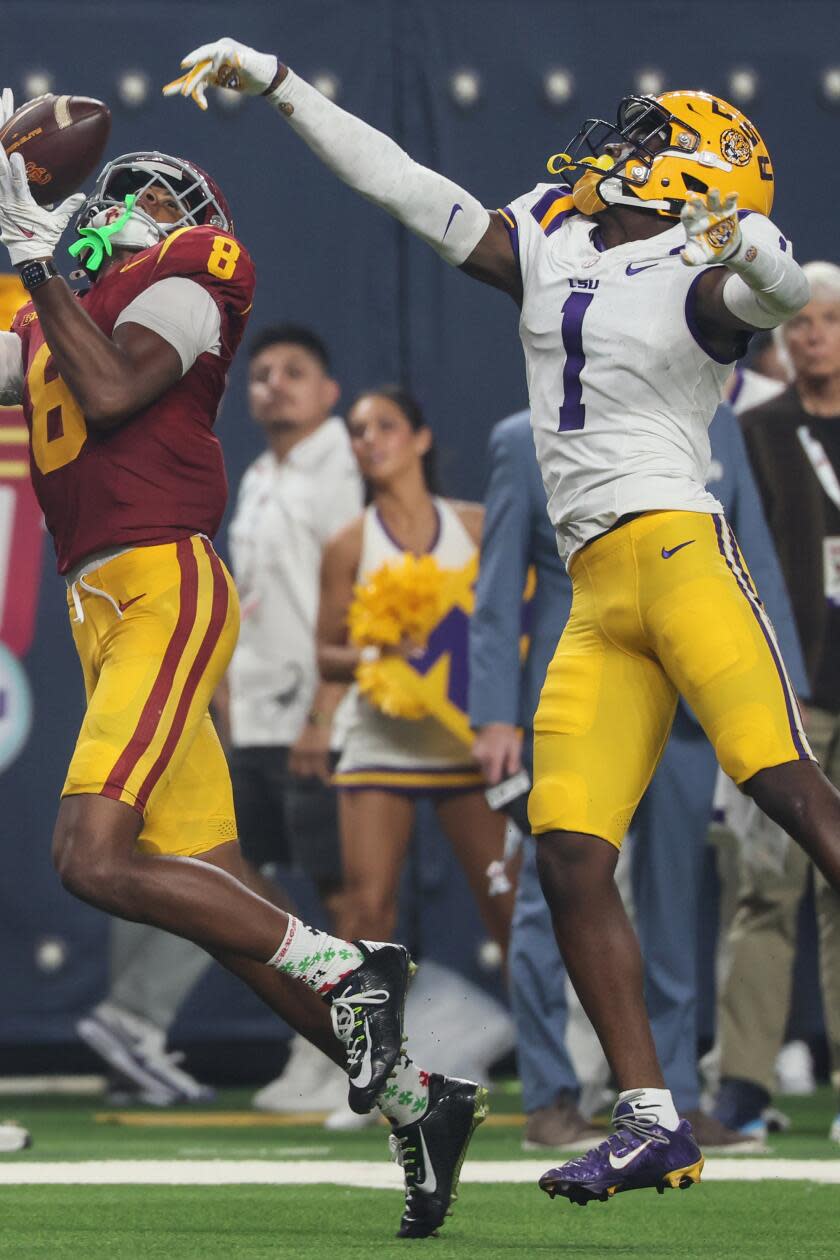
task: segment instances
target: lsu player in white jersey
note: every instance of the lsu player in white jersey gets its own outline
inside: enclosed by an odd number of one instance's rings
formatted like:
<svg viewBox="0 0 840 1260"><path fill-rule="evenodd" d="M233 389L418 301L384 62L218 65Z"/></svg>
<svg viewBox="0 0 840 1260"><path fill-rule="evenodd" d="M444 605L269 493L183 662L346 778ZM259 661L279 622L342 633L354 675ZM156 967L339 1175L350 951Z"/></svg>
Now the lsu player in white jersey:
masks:
<svg viewBox="0 0 840 1260"><path fill-rule="evenodd" d="M813 761L773 632L732 532L704 483L709 459L706 433L725 378L755 330L778 326L806 304L809 288L786 239L769 219L775 182L770 157L758 131L741 112L712 95L689 91L622 100L615 124L591 119L551 168L563 182L539 187L490 213L462 187L415 163L390 139L333 105L277 59L226 39L197 49L182 62L186 72L164 91L191 96L202 106L208 82L263 96L333 172L424 239L449 263L510 294L519 305L535 436L552 517L575 586L572 614L547 675L535 723L535 772L530 807L542 885L568 972L601 1040L621 1093L613 1116L616 1133L585 1156L545 1173L541 1188L580 1203L647 1186L682 1187L699 1180L703 1159L686 1122L679 1119L657 1062L644 1004L639 949L612 879L620 842L668 737L678 694L683 694L701 722L725 771L806 850L836 889L840 887L840 797Z"/></svg>

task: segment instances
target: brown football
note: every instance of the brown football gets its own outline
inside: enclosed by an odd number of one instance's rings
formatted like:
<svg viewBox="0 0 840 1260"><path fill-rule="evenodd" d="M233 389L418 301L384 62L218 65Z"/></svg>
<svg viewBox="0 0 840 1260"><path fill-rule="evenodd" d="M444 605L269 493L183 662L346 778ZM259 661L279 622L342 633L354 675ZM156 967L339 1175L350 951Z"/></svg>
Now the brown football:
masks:
<svg viewBox="0 0 840 1260"><path fill-rule="evenodd" d="M25 161L28 181L35 201L41 206L58 202L77 191L98 166L110 133L111 115L107 106L99 100L78 96L46 94L28 101L18 109L0 131L0 140L7 154L21 153Z"/></svg>

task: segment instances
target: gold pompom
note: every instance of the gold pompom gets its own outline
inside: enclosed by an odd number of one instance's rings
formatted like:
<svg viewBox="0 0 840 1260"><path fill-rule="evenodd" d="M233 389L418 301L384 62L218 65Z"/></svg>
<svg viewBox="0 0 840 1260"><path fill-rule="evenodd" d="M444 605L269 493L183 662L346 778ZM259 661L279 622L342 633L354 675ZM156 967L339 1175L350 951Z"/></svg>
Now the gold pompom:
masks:
<svg viewBox="0 0 840 1260"><path fill-rule="evenodd" d="M430 633L440 620L446 608L450 572L441 568L433 557L407 553L399 561L381 566L363 583L355 586L353 599L347 617L350 641L357 646L397 647L410 642L422 650ZM409 693L403 682L404 671L395 667L401 658L385 656L377 660L360 662L355 673L360 692L371 704L389 716L417 719L427 715L428 711L421 699Z"/></svg>

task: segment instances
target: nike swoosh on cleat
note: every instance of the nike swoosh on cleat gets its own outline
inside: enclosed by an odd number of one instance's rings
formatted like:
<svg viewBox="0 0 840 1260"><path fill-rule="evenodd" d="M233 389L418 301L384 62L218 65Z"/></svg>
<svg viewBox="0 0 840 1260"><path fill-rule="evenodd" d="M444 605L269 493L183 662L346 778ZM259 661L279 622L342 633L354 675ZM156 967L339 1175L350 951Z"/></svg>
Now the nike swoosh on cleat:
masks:
<svg viewBox="0 0 840 1260"><path fill-rule="evenodd" d="M131 598L125 601L118 601L118 606L121 613L123 612L133 604L144 597L146 593L142 593L139 595Z"/></svg>
<svg viewBox="0 0 840 1260"><path fill-rule="evenodd" d="M358 1072L351 1080L355 1088L364 1089L368 1087L372 1078L372 1052L370 1035L367 1017L364 1021L364 1030L366 1042L365 1049Z"/></svg>
<svg viewBox="0 0 840 1260"><path fill-rule="evenodd" d="M444 239L457 213L463 210L461 203L455 203L452 208L442 240Z"/></svg>
<svg viewBox="0 0 840 1260"><path fill-rule="evenodd" d="M661 557L666 560L670 558L679 551L685 547L692 544L695 540L689 540L670 549L662 548L661 551Z"/></svg>
<svg viewBox="0 0 840 1260"><path fill-rule="evenodd" d="M622 1156L616 1156L610 1151L609 1160L610 1166L615 1170L621 1170L625 1168L635 1160L651 1143L653 1139L648 1139L635 1149Z"/></svg>
<svg viewBox="0 0 840 1260"><path fill-rule="evenodd" d="M625 272L626 276L633 276L658 265L657 263L653 263L640 266L634 266L632 263L627 265Z"/></svg>
<svg viewBox="0 0 840 1260"><path fill-rule="evenodd" d="M433 1166L421 1125L419 1132L423 1155L424 1167L424 1180L415 1182L416 1187L426 1194L433 1195L437 1189L437 1181Z"/></svg>

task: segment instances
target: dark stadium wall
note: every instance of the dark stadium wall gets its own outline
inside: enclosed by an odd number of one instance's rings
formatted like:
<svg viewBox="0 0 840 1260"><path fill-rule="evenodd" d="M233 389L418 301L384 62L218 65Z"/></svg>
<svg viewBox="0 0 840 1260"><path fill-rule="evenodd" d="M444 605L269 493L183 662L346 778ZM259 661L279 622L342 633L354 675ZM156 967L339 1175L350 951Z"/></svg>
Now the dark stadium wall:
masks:
<svg viewBox="0 0 840 1260"><path fill-rule="evenodd" d="M453 272L388 218L338 183L262 103L249 100L228 111L214 102L206 116L184 100L164 101L158 87L177 73L180 54L223 33L278 52L305 76L329 71L339 80L338 102L395 136L413 155L457 179L492 208L546 180L545 157L563 148L584 116L609 115L643 70L660 70L668 85L706 88L726 96L730 72L745 65L757 74L757 94L749 109L774 155L779 188L773 217L794 240L800 259L838 255L832 207L840 200L840 168L834 158L840 107L822 104L819 79L840 46L840 11L834 0L801 0L794 9L772 0L706 3L702 18L684 3L549 0L241 0L235 7L209 0L170 2L3 0L7 76L20 101L25 72L42 69L52 73L56 90L102 97L113 105L114 122L109 154L153 147L185 154L213 173L233 205L237 231L257 263L258 287L250 331L282 317L313 324L329 341L346 398L370 383L400 377L420 395L442 448L442 479L449 494L482 496L486 435L493 422L526 402L523 364L512 303ZM0 1041L66 1040L77 1014L102 994L106 963L104 919L62 893L48 863L55 804L82 710L81 680L68 631L63 587L48 556L42 585L35 642L24 662L35 711L28 741L0 778L3 879L0 883L0 948L7 965L0 970ZM218 425L233 489L260 445L245 411L245 356L239 356ZM195 1027L265 1027L256 1008L245 1003L223 1023L213 979L195 1010ZM575 86L569 104L553 107L544 96L544 76L555 66L570 70ZM138 108L119 104L118 85L126 70L148 75L149 96ZM460 69L475 71L479 97L471 107L453 99L452 75ZM451 946L472 950L478 929L473 919ZM801 1014L802 1032L813 1032L813 1006Z"/></svg>

